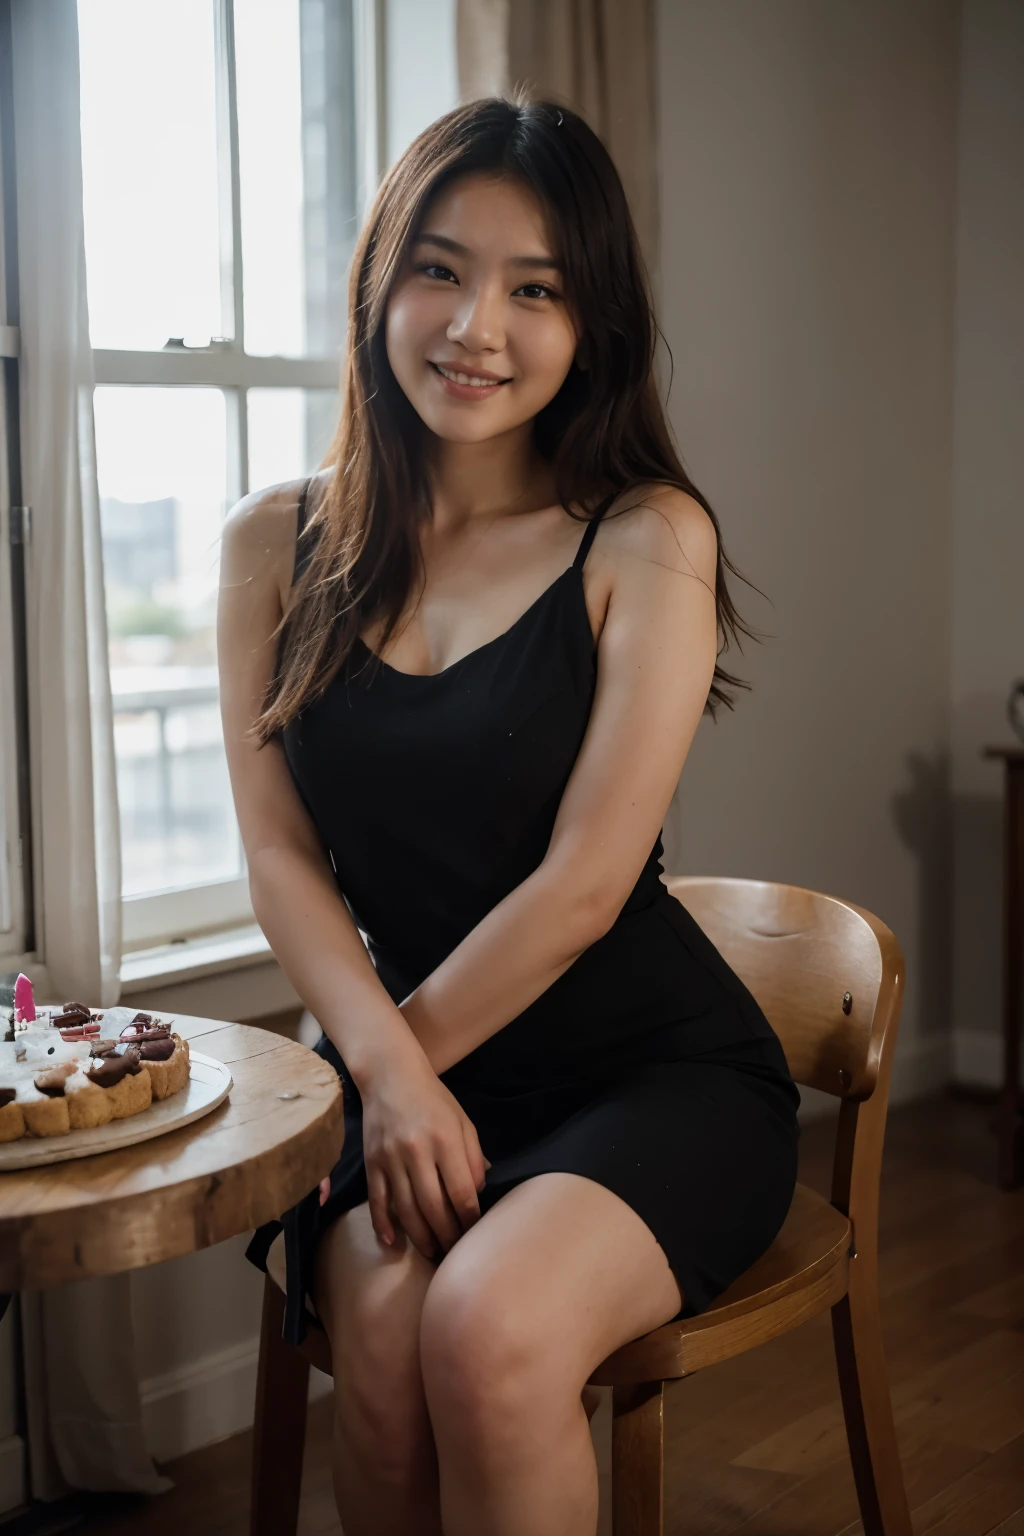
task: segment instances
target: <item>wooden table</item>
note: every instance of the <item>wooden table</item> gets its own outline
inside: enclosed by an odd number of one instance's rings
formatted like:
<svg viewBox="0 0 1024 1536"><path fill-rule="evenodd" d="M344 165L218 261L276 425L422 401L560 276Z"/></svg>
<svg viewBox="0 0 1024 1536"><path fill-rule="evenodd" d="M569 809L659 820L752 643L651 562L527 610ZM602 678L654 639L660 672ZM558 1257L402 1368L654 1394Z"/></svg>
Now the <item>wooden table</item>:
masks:
<svg viewBox="0 0 1024 1536"><path fill-rule="evenodd" d="M1003 971L1003 1081L997 1120L999 1182L1004 1189L1016 1188L1024 1179L1024 1091L1021 1084L1021 1033L1024 1016L1024 747L987 747L984 756L1005 762L1004 836Z"/></svg>
<svg viewBox="0 0 1024 1536"><path fill-rule="evenodd" d="M121 1150L42 1167L0 1174L0 1292L45 1288L64 1282L126 1271L196 1251L274 1219L309 1192L336 1162L343 1140L342 1092L335 1070L308 1048L264 1029L176 1014L173 1026L200 1051L229 1065L234 1082L229 1099L207 1116L178 1131Z"/></svg>

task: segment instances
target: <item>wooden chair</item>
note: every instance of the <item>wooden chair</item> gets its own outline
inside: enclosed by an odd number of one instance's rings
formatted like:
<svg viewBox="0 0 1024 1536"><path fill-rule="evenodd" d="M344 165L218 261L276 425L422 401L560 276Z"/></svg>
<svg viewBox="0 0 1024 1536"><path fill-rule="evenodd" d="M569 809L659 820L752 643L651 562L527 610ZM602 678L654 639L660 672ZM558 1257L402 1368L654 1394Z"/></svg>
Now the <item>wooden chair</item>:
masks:
<svg viewBox="0 0 1024 1536"><path fill-rule="evenodd" d="M590 1385L613 1387L613 1529L616 1536L663 1536L663 1408L665 1383L756 1347L830 1308L841 1396L865 1536L912 1536L884 1360L877 1277L877 1221L881 1160L890 1078L904 982L902 952L893 934L873 914L839 900L796 887L738 879L666 878L668 889L681 900L757 999L781 1039L795 1080L841 1099L830 1202L799 1184L787 1220L771 1248L702 1315L661 1327L615 1351L592 1375ZM296 1531L309 1364L331 1372L330 1349L324 1333L311 1328L300 1353L282 1341L284 1275L275 1252L265 1290L256 1405L251 1536L293 1536Z"/></svg>

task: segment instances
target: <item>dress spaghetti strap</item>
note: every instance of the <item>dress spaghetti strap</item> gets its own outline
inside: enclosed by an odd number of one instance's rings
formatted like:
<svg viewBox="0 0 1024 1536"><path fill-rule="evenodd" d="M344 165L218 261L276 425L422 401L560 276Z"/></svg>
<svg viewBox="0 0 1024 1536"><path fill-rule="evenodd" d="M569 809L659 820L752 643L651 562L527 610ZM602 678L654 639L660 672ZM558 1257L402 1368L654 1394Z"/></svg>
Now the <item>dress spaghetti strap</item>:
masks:
<svg viewBox="0 0 1024 1536"><path fill-rule="evenodd" d="M305 482L300 493L298 503L298 512L296 534L296 544L301 536L305 526L306 519L308 495L312 478L310 476Z"/></svg>
<svg viewBox="0 0 1024 1536"><path fill-rule="evenodd" d="M618 491L612 491L599 505L595 512L591 516L579 545L573 564L573 569L582 569L594 539L600 521L615 499Z"/></svg>
<svg viewBox="0 0 1024 1536"><path fill-rule="evenodd" d="M293 587L303 571L312 551L309 547L303 547L302 536L306 526L308 495L312 477L305 481L299 494L297 509L297 517L292 579Z"/></svg>

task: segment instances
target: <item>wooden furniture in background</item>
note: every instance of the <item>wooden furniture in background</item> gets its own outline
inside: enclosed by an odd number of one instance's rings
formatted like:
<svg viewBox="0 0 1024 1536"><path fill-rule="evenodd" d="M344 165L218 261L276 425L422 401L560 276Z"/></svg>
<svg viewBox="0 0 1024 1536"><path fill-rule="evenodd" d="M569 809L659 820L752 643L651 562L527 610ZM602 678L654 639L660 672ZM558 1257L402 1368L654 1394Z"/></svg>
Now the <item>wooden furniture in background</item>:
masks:
<svg viewBox="0 0 1024 1536"><path fill-rule="evenodd" d="M215 1244L275 1217L311 1190L336 1161L343 1138L342 1094L336 1072L307 1048L262 1029L178 1014L173 1027L204 1053L228 1064L235 1082L228 1100L204 1118L152 1141L94 1157L0 1175L0 1292L50 1287L68 1281L107 1275L155 1263Z"/></svg>
<svg viewBox="0 0 1024 1536"><path fill-rule="evenodd" d="M1003 1080L997 1120L999 1182L1004 1189L1015 1189L1024 1179L1024 1090L1021 1083L1021 1033L1024 1020L1024 747L989 747L984 750L985 757L1005 762L1003 903Z"/></svg>
<svg viewBox="0 0 1024 1536"><path fill-rule="evenodd" d="M895 937L877 918L853 905L800 888L744 880L672 878L666 881L752 991L779 1035L795 1079L841 1098L830 1202L801 1185L779 1237L757 1263L699 1317L668 1324L614 1352L591 1376L591 1385L613 1387L613 1530L616 1536L663 1536L663 1412L665 1383L752 1349L831 1308L834 1344L849 1445L865 1536L911 1536L911 1524L896 1441L883 1349L877 1274L877 1221L881 1161L891 1069L903 990L903 956ZM251 1536L294 1536L297 1520L309 1365L331 1372L330 1348L325 1333L313 1326L300 1352L281 1339L284 1302L281 1255L274 1247L265 1290L253 1447Z"/></svg>

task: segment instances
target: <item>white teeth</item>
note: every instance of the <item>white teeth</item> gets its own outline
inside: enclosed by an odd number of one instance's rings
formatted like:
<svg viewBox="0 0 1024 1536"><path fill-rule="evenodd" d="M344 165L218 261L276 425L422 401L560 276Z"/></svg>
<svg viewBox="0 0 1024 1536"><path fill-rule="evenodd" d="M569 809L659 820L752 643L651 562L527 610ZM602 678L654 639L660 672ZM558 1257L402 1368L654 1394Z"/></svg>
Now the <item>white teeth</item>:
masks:
<svg viewBox="0 0 1024 1536"><path fill-rule="evenodd" d="M475 387L489 387L503 381L481 378L460 372L452 372L439 365L434 365L443 376L454 382Z"/></svg>

